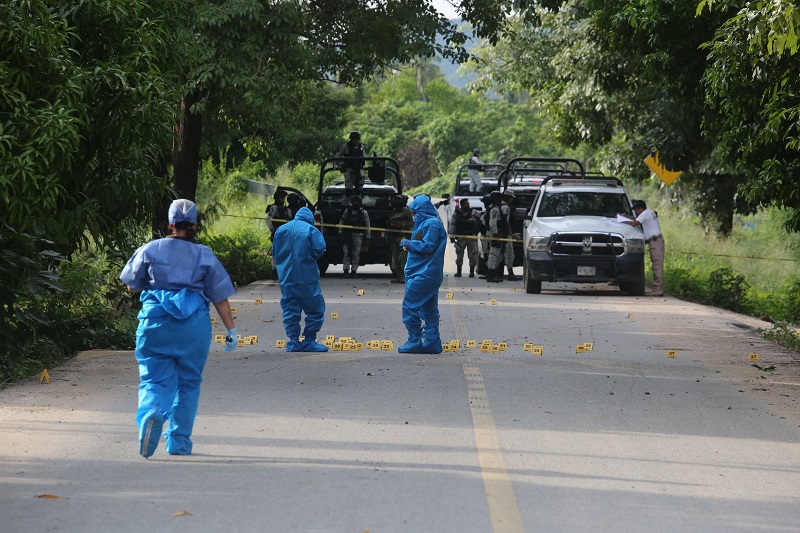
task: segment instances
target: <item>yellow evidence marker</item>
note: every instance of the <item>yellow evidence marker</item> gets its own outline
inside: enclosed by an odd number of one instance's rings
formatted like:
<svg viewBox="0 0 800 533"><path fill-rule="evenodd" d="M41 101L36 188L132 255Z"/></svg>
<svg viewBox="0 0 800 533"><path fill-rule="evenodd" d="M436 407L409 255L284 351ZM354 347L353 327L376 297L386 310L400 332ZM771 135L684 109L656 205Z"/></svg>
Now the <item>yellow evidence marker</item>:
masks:
<svg viewBox="0 0 800 533"><path fill-rule="evenodd" d="M586 351L593 351L593 343L589 342L583 344Z"/></svg>
<svg viewBox="0 0 800 533"><path fill-rule="evenodd" d="M215 317L212 317L211 319L211 323L214 324L216 324L217 320Z"/></svg>
<svg viewBox="0 0 800 533"><path fill-rule="evenodd" d="M751 353L753 354L749 354L749 360L752 362L757 362L759 359L759 355L755 353Z"/></svg>
<svg viewBox="0 0 800 533"><path fill-rule="evenodd" d="M497 300L495 299L491 299L490 301L490 305L497 305Z"/></svg>
<svg viewBox="0 0 800 533"><path fill-rule="evenodd" d="M275 342L275 346L278 348L285 348L286 346L286 341L284 340L276 340Z"/></svg>
<svg viewBox="0 0 800 533"><path fill-rule="evenodd" d="M532 350L534 345L531 343L525 343L524 346L524 351L530 351Z"/></svg>
<svg viewBox="0 0 800 533"><path fill-rule="evenodd" d="M48 385L51 381L51 379L47 369L43 369L42 373L41 374L39 382L40 384L44 382L48 383Z"/></svg>
<svg viewBox="0 0 800 533"><path fill-rule="evenodd" d="M330 318L335 320L339 318L338 312L333 312L330 314Z"/></svg>
<svg viewBox="0 0 800 533"><path fill-rule="evenodd" d="M359 289L357 293L359 295L364 295L365 293L366 292L362 289Z"/></svg>
<svg viewBox="0 0 800 533"><path fill-rule="evenodd" d="M238 339L237 341L237 345L238 347L242 347L246 345L246 343L244 339Z"/></svg>
<svg viewBox="0 0 800 533"><path fill-rule="evenodd" d="M363 344L364 343L355 343L355 350L358 351L362 351L364 347Z"/></svg>
<svg viewBox="0 0 800 533"><path fill-rule="evenodd" d="M214 342L219 343L224 343L225 341L225 336L221 335L217 334L219 335L215 335L214 340Z"/></svg>
<svg viewBox="0 0 800 533"><path fill-rule="evenodd" d="M446 299L448 299L452 300L454 297L454 293L447 293L446 295Z"/></svg>
<svg viewBox="0 0 800 533"><path fill-rule="evenodd" d="M381 349L384 351L390 351L394 349L394 345L392 341L387 340L383 340L381 343Z"/></svg>
<svg viewBox="0 0 800 533"><path fill-rule="evenodd" d="M322 344L328 348L330 350L334 349L333 348L333 341L329 341L327 340L322 343Z"/></svg>
<svg viewBox="0 0 800 533"><path fill-rule="evenodd" d="M632 318L633 316L633 314L632 313L628 313L627 317L625 318Z"/></svg>
<svg viewBox="0 0 800 533"><path fill-rule="evenodd" d="M667 353L667 357L670 358L676 358L677 354L677 351L675 350L668 350Z"/></svg>
<svg viewBox="0 0 800 533"><path fill-rule="evenodd" d="M255 299L255 304L258 305L262 305L263 301L262 299Z"/></svg>
<svg viewBox="0 0 800 533"><path fill-rule="evenodd" d="M330 342L334 342L335 340L335 336L333 335L326 335L326 336L325 340Z"/></svg>
<svg viewBox="0 0 800 533"><path fill-rule="evenodd" d="M576 353L584 353L586 350L584 345L577 345L576 348Z"/></svg>
<svg viewBox="0 0 800 533"><path fill-rule="evenodd" d="M250 336L250 338L252 342L252 344L254 344L258 343L258 336L254 335L252 336Z"/></svg>
<svg viewBox="0 0 800 533"><path fill-rule="evenodd" d="M501 350L500 347L500 345L494 345L490 347L489 351L492 353L497 353L499 354Z"/></svg>
<svg viewBox="0 0 800 533"><path fill-rule="evenodd" d="M460 340L451 340L449 344L450 344L450 346L457 349L460 348Z"/></svg>
<svg viewBox="0 0 800 533"><path fill-rule="evenodd" d="M506 351L508 348L508 344L505 342L501 342L497 344L500 351Z"/></svg>
<svg viewBox="0 0 800 533"><path fill-rule="evenodd" d="M532 355L536 356L540 356L543 355L543 346L533 346L531 350Z"/></svg>
<svg viewBox="0 0 800 533"><path fill-rule="evenodd" d="M340 342L334 342L333 345L333 350L336 351L342 351L343 347L342 343Z"/></svg>
<svg viewBox="0 0 800 533"><path fill-rule="evenodd" d="M235 307L231 307L230 310L231 313L235 313L237 312L237 308Z"/></svg>
<svg viewBox="0 0 800 533"><path fill-rule="evenodd" d="M477 347L477 341L473 340L467 340L466 343L466 347L469 348L473 348Z"/></svg>

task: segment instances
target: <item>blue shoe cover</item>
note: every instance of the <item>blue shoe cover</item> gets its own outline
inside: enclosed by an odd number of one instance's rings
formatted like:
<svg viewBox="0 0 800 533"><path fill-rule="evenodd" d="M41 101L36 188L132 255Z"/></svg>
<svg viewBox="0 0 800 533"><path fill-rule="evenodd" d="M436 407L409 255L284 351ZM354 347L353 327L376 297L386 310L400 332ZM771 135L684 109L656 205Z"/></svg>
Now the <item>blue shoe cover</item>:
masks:
<svg viewBox="0 0 800 533"><path fill-rule="evenodd" d="M166 440L166 450L169 455L191 455L192 451L192 442L190 438L183 436L168 436Z"/></svg>
<svg viewBox="0 0 800 533"><path fill-rule="evenodd" d="M327 352L329 348L317 342L313 339L304 339L298 351L309 352Z"/></svg>
<svg viewBox="0 0 800 533"><path fill-rule="evenodd" d="M437 338L436 340L430 341L426 340L422 346L422 353L431 354L437 354L442 353L443 349L442 345L441 340Z"/></svg>
<svg viewBox="0 0 800 533"><path fill-rule="evenodd" d="M162 432L164 420L163 416L155 408L150 411L142 418L141 425L139 429L139 435L140 447L139 452L143 457L148 458L153 455L158 445Z"/></svg>
<svg viewBox="0 0 800 533"><path fill-rule="evenodd" d="M423 353L423 346L420 340L419 339L415 340L409 340L404 344L398 348L398 353Z"/></svg>
<svg viewBox="0 0 800 533"><path fill-rule="evenodd" d="M302 344L298 339L295 339L287 341L286 346L286 352L296 352L303 351L302 348Z"/></svg>

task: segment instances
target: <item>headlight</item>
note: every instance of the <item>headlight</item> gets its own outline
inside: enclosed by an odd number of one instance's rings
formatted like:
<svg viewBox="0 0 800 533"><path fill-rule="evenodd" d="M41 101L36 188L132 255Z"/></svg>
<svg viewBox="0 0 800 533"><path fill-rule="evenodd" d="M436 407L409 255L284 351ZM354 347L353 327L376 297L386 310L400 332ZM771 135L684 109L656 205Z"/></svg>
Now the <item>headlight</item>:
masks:
<svg viewBox="0 0 800 533"><path fill-rule="evenodd" d="M549 246L550 237L530 237L528 241L528 249L531 251L547 251Z"/></svg>
<svg viewBox="0 0 800 533"><path fill-rule="evenodd" d="M626 253L644 253L645 243L644 239L626 239Z"/></svg>

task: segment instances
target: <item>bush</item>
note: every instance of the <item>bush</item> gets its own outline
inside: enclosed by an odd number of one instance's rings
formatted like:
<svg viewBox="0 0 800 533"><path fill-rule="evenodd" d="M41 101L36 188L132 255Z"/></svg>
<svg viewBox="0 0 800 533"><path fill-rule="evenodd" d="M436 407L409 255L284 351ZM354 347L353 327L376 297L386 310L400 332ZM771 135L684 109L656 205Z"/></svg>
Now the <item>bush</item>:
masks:
<svg viewBox="0 0 800 533"><path fill-rule="evenodd" d="M260 279L269 279L272 268L269 252L270 247L265 233L257 231L251 228L241 227L223 235L203 237L203 243L210 247L221 262L236 285L244 285Z"/></svg>
<svg viewBox="0 0 800 533"><path fill-rule="evenodd" d="M747 299L747 294L749 289L749 285L743 276L734 273L730 268L726 267L712 271L708 278L707 303L714 306L739 312Z"/></svg>

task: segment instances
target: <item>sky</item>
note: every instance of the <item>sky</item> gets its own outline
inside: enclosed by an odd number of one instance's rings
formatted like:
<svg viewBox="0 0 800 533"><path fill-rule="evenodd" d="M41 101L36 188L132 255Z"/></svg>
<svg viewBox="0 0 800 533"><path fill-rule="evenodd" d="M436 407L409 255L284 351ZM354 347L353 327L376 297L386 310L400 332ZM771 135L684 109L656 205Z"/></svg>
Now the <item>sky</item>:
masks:
<svg viewBox="0 0 800 533"><path fill-rule="evenodd" d="M449 19L457 18L458 16L457 12L452 6L450 0L433 0L433 4L435 8ZM452 1L458 1L454 0Z"/></svg>

